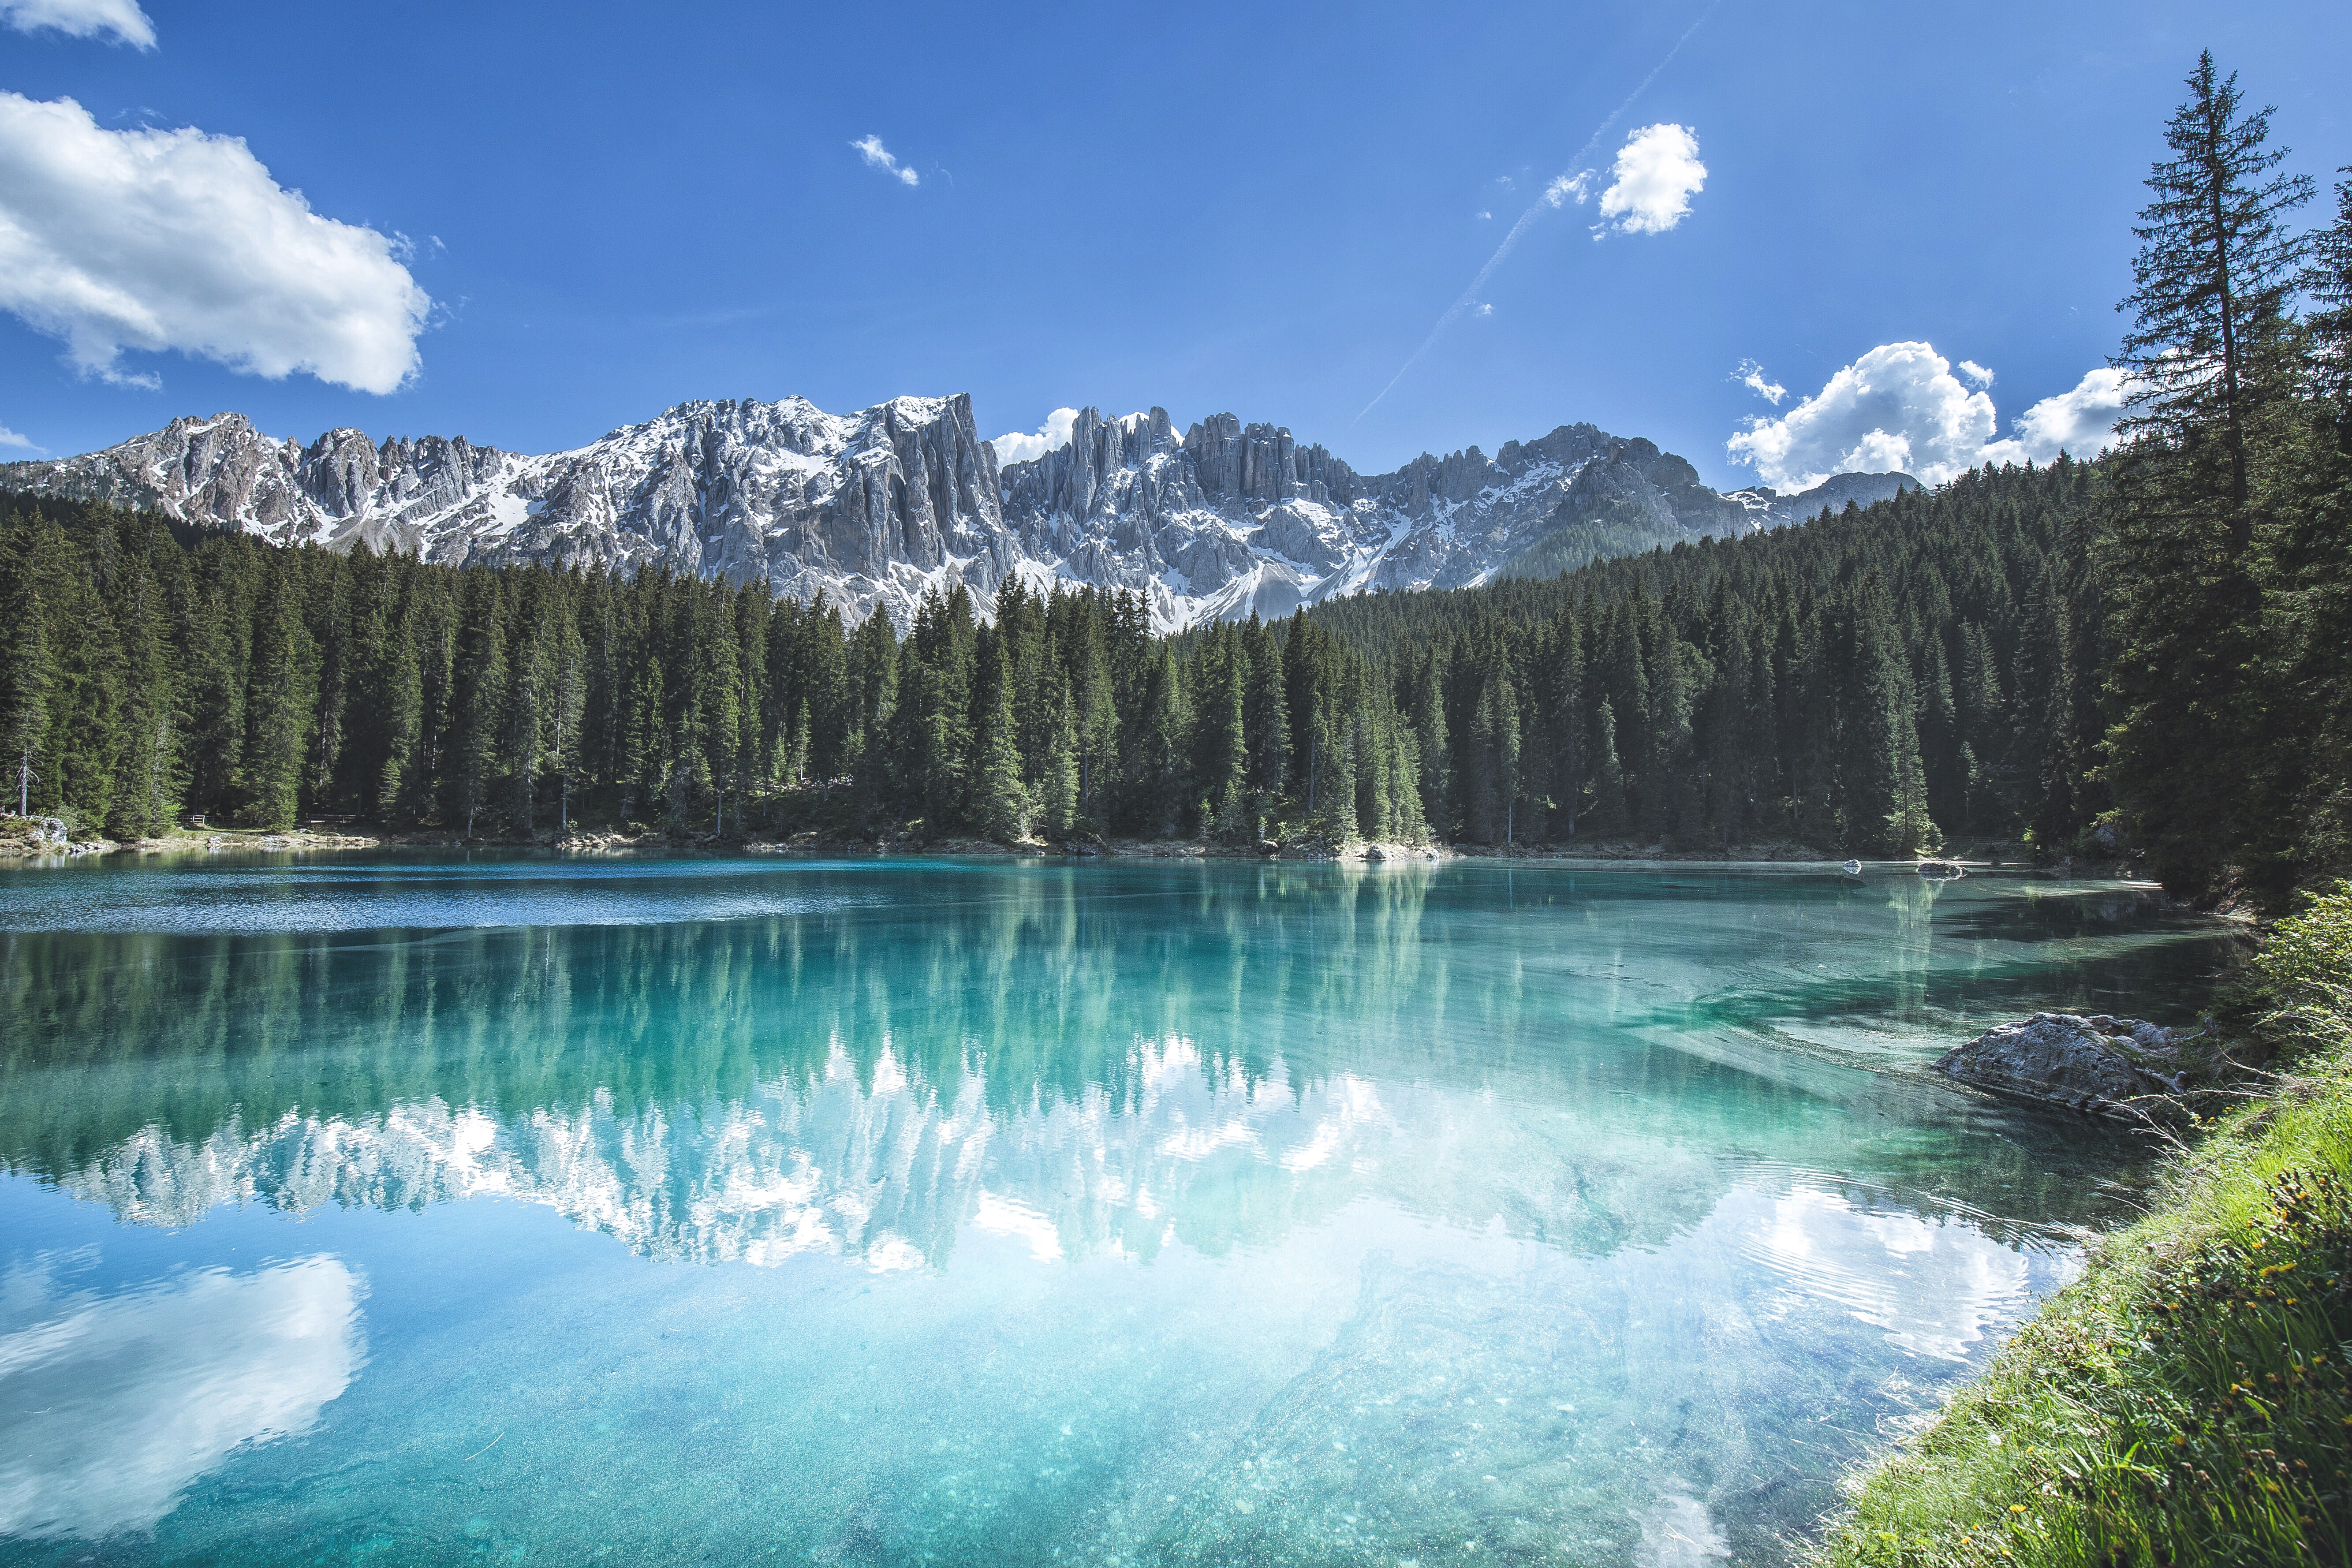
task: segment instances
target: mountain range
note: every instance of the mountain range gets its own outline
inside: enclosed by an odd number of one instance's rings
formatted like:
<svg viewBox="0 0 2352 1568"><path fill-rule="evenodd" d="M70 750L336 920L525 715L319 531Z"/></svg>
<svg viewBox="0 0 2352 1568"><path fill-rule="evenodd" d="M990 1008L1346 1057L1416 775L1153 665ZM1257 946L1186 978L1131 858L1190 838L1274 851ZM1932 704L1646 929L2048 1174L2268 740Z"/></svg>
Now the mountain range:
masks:
<svg viewBox="0 0 2352 1568"><path fill-rule="evenodd" d="M1486 456L1476 447L1366 477L1320 446L1297 444L1287 428L1217 414L1179 431L1162 408L1112 418L1085 409L1061 448L1002 467L962 395L942 398L902 396L851 415L832 416L803 399L687 402L573 450L530 457L441 436L374 441L358 429L333 429L304 446L267 437L241 414L184 418L96 453L0 465L0 488L155 510L185 522L241 530L278 543L415 552L432 562L655 567L758 582L805 601L822 593L856 616L885 607L903 630L926 590L966 584L985 614L1010 576L1139 590L1160 631L1255 612L1270 617L1343 594L1474 585L1503 574L1547 574L1593 558L1780 525L1918 487L1907 474L1843 474L1797 496L1759 489L1716 492L1682 457L1579 423Z"/></svg>

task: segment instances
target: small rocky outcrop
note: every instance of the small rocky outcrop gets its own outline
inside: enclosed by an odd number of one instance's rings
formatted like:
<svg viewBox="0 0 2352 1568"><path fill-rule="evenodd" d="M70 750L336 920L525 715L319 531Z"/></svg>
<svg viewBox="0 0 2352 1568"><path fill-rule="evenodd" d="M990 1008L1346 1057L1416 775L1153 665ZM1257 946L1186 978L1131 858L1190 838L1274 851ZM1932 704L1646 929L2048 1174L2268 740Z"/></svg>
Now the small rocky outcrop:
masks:
<svg viewBox="0 0 2352 1568"><path fill-rule="evenodd" d="M0 858L55 856L75 856L102 852L118 847L112 842L101 839L72 840L68 825L59 818L42 816L20 817L12 813L0 813Z"/></svg>
<svg viewBox="0 0 2352 1568"><path fill-rule="evenodd" d="M2139 1121L2150 1099L2182 1094L2194 1072L2195 1054L2189 1044L2198 1037L2135 1019L2042 1013L2023 1021L2001 1025L1949 1051L1933 1064L1936 1071L1966 1082L2094 1114Z"/></svg>

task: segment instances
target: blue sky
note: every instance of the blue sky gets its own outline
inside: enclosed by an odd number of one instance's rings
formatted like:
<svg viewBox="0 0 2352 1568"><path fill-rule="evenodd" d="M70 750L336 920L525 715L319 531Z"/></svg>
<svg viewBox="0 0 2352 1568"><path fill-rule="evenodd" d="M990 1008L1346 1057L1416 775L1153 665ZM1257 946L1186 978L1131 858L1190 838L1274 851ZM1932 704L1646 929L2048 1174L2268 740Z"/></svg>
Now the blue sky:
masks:
<svg viewBox="0 0 2352 1568"><path fill-rule="evenodd" d="M1056 406L1165 407L1181 423L1221 409L1286 425L1366 470L1584 420L1682 452L1718 486L1753 481L1725 445L1753 418L1783 419L1850 365L1847 403L1749 451L1785 477L1825 469L1875 419L1925 469L1935 437L1901 420L1995 421L2001 439L2032 404L2074 390L2116 345L2142 178L2200 46L2278 110L2276 133L2323 182L2352 157L2352 6L2074 3L1280 7L357 6L131 0L1 0L0 213L94 268L128 300L89 306L79 277L0 279L0 458L89 450L186 414L242 409L280 437L354 425L377 437L441 433L530 452L574 446L686 398L802 395L838 413L900 394L971 393L984 435L1035 429ZM1627 137L1661 124L1684 128L1705 181L1659 233L1592 233ZM73 160L110 156L140 127L242 139L268 179L214 141L173 144L203 177L171 180L153 224ZM1520 216L1610 116L1583 194L1541 212L1472 304L1367 414ZM270 181L331 222L289 240ZM1786 392L1776 405L1739 383L1743 361ZM913 183L858 151L876 137Z"/></svg>

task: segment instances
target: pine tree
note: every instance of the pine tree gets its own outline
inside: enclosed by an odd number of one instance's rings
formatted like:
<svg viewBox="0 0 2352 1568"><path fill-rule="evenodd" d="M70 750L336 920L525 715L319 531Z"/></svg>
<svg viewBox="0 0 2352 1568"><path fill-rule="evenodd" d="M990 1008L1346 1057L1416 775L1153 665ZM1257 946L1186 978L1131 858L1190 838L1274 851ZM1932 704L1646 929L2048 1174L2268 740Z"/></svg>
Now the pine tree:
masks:
<svg viewBox="0 0 2352 1568"><path fill-rule="evenodd" d="M1580 629L1572 610L1564 606L1550 626L1543 658L1544 684L1538 707L1544 747L1541 785L1560 831L1571 841L1577 837L1579 816L1586 786L1586 742L1585 674Z"/></svg>
<svg viewBox="0 0 2352 1568"><path fill-rule="evenodd" d="M4 783L19 816L30 814L33 786L39 779L49 721L48 696L53 676L46 630L46 614L33 573L21 558L0 559L0 746L8 774Z"/></svg>
<svg viewBox="0 0 2352 1568"><path fill-rule="evenodd" d="M840 734L839 766L854 778L858 798L868 808L880 799L889 781L887 736L896 710L899 674L898 642L887 611L877 607L858 627L846 654L845 675L847 697Z"/></svg>
<svg viewBox="0 0 2352 1568"><path fill-rule="evenodd" d="M729 787L739 784L747 763L746 722L750 710L743 700L746 673L742 668L742 642L729 597L721 588L716 604L698 593L697 628L698 687L693 707L700 725L697 749L716 795L715 832L724 837Z"/></svg>
<svg viewBox="0 0 2352 1568"><path fill-rule="evenodd" d="M183 765L188 810L226 822L238 805L236 782L244 750L246 677L252 621L241 575L226 570L220 551L199 555L193 569L184 620Z"/></svg>
<svg viewBox="0 0 2352 1568"><path fill-rule="evenodd" d="M95 829L110 816L116 777L115 761L120 750L123 678L121 638L94 581L105 563L77 555L58 531L46 530L37 548L49 561L43 574L50 592L46 596L50 616L46 636L54 658L49 700L50 730L42 749L50 761L47 794L55 810ZM91 541L103 548L112 546L111 530Z"/></svg>
<svg viewBox="0 0 2352 1568"><path fill-rule="evenodd" d="M519 603L507 657L508 672L497 771L504 779L509 830L528 839L533 836L540 773L546 743L545 689L549 661L549 629L543 617L544 606Z"/></svg>
<svg viewBox="0 0 2352 1568"><path fill-rule="evenodd" d="M1000 843L1013 844L1027 837L1033 807L1029 793L1022 779L1016 720L1008 688L999 681L995 697L983 719L978 740L978 756L973 781L975 815L984 833Z"/></svg>
<svg viewBox="0 0 2352 1568"><path fill-rule="evenodd" d="M415 647L420 670L421 712L415 768L415 818L421 822L433 816L443 793L456 746L453 727L457 690L457 613L451 579L435 573L419 584L419 615Z"/></svg>
<svg viewBox="0 0 2352 1568"><path fill-rule="evenodd" d="M354 545L347 563L349 576L347 617L351 697L344 702L343 734L334 776L326 797L338 810L366 814L374 808L391 746L384 698L393 681L394 657L391 640L396 628L398 563L378 555L362 542Z"/></svg>
<svg viewBox="0 0 2352 1568"><path fill-rule="evenodd" d="M1254 835L1255 827L1247 797L1250 766L1246 711L1250 671L1242 634L1236 627L1212 626L1193 661L1196 731L1192 768L1203 810L1202 832L1237 842Z"/></svg>
<svg viewBox="0 0 2352 1568"><path fill-rule="evenodd" d="M118 576L117 602L112 617L121 637L124 696L108 832L118 839L158 837L166 832L174 813L177 773L176 684L166 645L161 590L152 563L152 547L145 541L127 553Z"/></svg>
<svg viewBox="0 0 2352 1568"><path fill-rule="evenodd" d="M1939 840L1926 804L1926 782L1916 725L1914 695L1886 589L1874 574L1862 584L1854 605L1851 676L1855 720L1847 732L1848 752L1842 770L1846 805L1846 831L1853 847L1871 855L1910 856L1933 848Z"/></svg>
<svg viewBox="0 0 2352 1568"><path fill-rule="evenodd" d="M1478 842L1508 846L1515 838L1522 733L1517 691L1506 670L1491 666L1481 686L1470 731L1470 750L1475 761L1475 774L1470 781L1468 834Z"/></svg>
<svg viewBox="0 0 2352 1568"><path fill-rule="evenodd" d="M1625 780L1617 747L1617 730L1612 701L1603 696L1597 704L1595 721L1595 754L1594 797L1589 823L1593 837L1604 842L1622 837L1629 828Z"/></svg>
<svg viewBox="0 0 2352 1568"><path fill-rule="evenodd" d="M506 728L508 667L501 585L496 578L486 577L472 584L458 640L456 668L452 755L448 784L452 816L463 824L466 839L476 837L478 815L491 805L497 784Z"/></svg>
<svg viewBox="0 0 2352 1568"><path fill-rule="evenodd" d="M386 822L421 822L426 815L433 791L423 767L424 691L418 648L415 598L413 592L388 642L387 673L382 694L385 755L375 795L377 813Z"/></svg>
<svg viewBox="0 0 2352 1568"><path fill-rule="evenodd" d="M1442 837L1449 836L1455 824L1444 806L1450 796L1451 756L1439 650L1433 647L1424 649L1409 676L1408 718L1413 733L1418 770L1417 791L1430 826Z"/></svg>
<svg viewBox="0 0 2352 1568"><path fill-rule="evenodd" d="M2292 329L2286 313L2302 245L2281 220L2310 195L2310 181L2273 174L2285 151L2267 143L2269 110L2247 113L2233 76L2221 79L2208 52L2188 81L2191 94L2166 128L2172 156L2153 165L2127 310L2134 320L2117 361L2135 378L2129 446L2115 461L2103 519L2102 571L2114 590L2107 686L2109 775L2118 800L2159 877L2176 892L2203 893L2237 868L2273 891L2293 874L2278 852L2256 853L2251 805L2284 760L2266 742L2272 692L2256 673L2263 661L2263 591L2248 552L2271 498L2263 481L2273 453L2292 446ZM2028 795L2044 793L2044 779L2020 780Z"/></svg>
<svg viewBox="0 0 2352 1568"><path fill-rule="evenodd" d="M1038 767L1037 795L1044 826L1049 836L1059 839L1071 832L1078 814L1079 788L1078 747L1067 677L1058 669L1049 669L1045 682L1050 694L1047 736L1043 758Z"/></svg>
<svg viewBox="0 0 2352 1568"><path fill-rule="evenodd" d="M2309 262L2298 284L2313 305L2305 323L2310 337L2314 391L2322 403L2323 412L2335 418L2339 455L2347 440L2342 420L2352 408L2352 177L2335 184L2338 208L2334 222L2310 237ZM2352 166L2339 171L2351 177Z"/></svg>
<svg viewBox="0 0 2352 1568"><path fill-rule="evenodd" d="M293 827L298 816L313 713L314 689L310 679L310 651L298 601L299 588L281 559L262 597L255 634L247 699L247 743L242 773L247 821L277 832Z"/></svg>
<svg viewBox="0 0 2352 1568"><path fill-rule="evenodd" d="M1104 784L1116 766L1118 721L1113 700L1108 663L1098 623L1089 616L1074 651L1071 673L1074 722L1078 750L1080 816L1091 821L1107 816Z"/></svg>
<svg viewBox="0 0 2352 1568"><path fill-rule="evenodd" d="M2174 442L2218 445L2232 553L2250 543L2250 448L2263 405L2283 395L2287 310L2295 285L2304 243L2283 227L2283 218L2314 194L2309 176L2273 174L2288 150L2268 144L2270 109L2247 112L2233 73L2221 79L2208 50L2187 82L2191 94L2166 127L2166 141L2175 156L2155 163L2147 183L2153 197L2134 230L2143 244L2134 264L2135 292L2121 305L2134 319L2116 362L2134 377L2132 431Z"/></svg>
<svg viewBox="0 0 2352 1568"><path fill-rule="evenodd" d="M1139 689L1131 710L1132 721L1123 726L1121 800L1128 826L1138 832L1162 836L1176 833L1188 808L1184 738L1188 726L1187 699L1180 668L1171 650L1164 644L1147 647L1139 667Z"/></svg>
<svg viewBox="0 0 2352 1568"><path fill-rule="evenodd" d="M304 615L314 669L315 690L304 791L314 805L323 805L331 800L337 772L345 749L347 715L358 670L354 668L355 652L352 640L348 563L341 558L320 553L311 559L304 594Z"/></svg>
<svg viewBox="0 0 2352 1568"><path fill-rule="evenodd" d="M1247 786L1255 797L1254 812L1262 816L1268 803L1281 792L1288 774L1291 741L1281 649L1272 632L1254 613L1241 632L1248 680L1244 716L1248 752Z"/></svg>
<svg viewBox="0 0 2352 1568"><path fill-rule="evenodd" d="M546 763L557 773L559 834L571 831L572 794L586 754L583 733L583 721L591 684L587 649L575 619L568 615L556 618L548 649L546 718L551 731Z"/></svg>

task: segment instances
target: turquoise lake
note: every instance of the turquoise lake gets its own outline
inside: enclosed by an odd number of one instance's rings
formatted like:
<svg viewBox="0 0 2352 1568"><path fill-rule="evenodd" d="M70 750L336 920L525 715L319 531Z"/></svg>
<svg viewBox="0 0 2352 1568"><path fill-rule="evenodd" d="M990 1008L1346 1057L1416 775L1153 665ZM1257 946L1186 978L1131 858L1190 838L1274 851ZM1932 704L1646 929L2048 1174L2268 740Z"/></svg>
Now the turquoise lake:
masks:
<svg viewBox="0 0 2352 1568"><path fill-rule="evenodd" d="M2129 886L1993 876L1935 885L1907 873L1196 862L583 860L385 857L82 864L0 871L0 1563L1781 1563L1835 1497L1839 1469L1915 1425L2074 1268L2085 1235L2127 1215L2145 1146L2098 1124L1976 1099L1924 1075L1934 1055L1993 1021L2045 1007L2188 1020L2234 938Z"/></svg>

